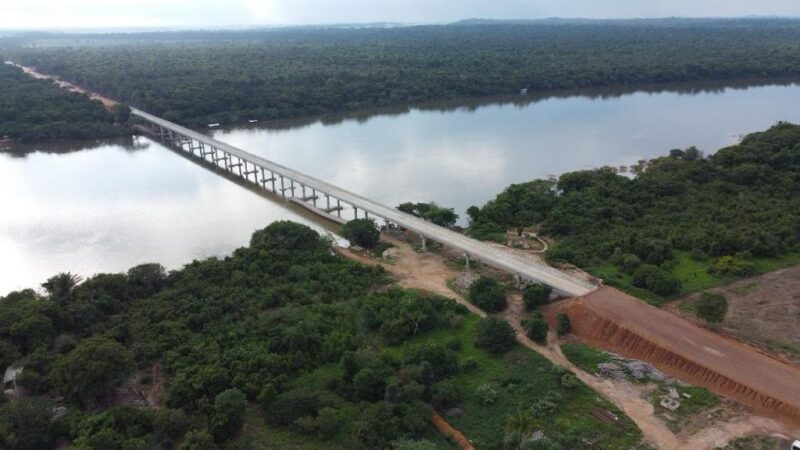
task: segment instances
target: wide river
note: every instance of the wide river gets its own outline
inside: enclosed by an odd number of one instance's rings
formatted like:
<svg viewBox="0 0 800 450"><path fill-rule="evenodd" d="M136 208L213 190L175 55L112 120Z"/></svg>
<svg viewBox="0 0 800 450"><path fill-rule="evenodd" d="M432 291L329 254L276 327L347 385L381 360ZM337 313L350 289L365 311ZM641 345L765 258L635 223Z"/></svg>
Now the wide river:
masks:
<svg viewBox="0 0 800 450"><path fill-rule="evenodd" d="M767 128L778 121L800 122L800 86L792 84L693 92L636 92L619 95L574 95L462 106L431 107L214 131L215 138L391 205L406 201L434 201L454 208L463 217L468 206L483 204L512 183L605 165L618 166L665 154L670 149L694 145L708 153L737 142L743 134ZM66 270L86 277L98 272L118 272L143 262L158 262L169 268L178 268L194 259L225 255L247 243L251 233L275 220L295 220L320 230L335 231L335 227L299 209L236 184L147 139L85 144L77 143L42 145L0 154L0 295L25 287L37 288L47 277Z"/></svg>

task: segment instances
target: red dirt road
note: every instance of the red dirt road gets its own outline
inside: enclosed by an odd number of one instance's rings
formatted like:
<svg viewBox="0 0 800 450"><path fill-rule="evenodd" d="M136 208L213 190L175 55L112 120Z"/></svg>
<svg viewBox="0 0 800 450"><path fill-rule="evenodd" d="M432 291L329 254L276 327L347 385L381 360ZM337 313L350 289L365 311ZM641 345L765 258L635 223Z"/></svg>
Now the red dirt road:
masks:
<svg viewBox="0 0 800 450"><path fill-rule="evenodd" d="M573 333L599 347L631 357L650 362L668 374L705 387L719 394L738 399L761 413L787 421L796 427L800 424L800 368L780 361L762 353L755 348L705 329L617 290L606 286L584 297L568 302L564 307L571 319Z"/></svg>

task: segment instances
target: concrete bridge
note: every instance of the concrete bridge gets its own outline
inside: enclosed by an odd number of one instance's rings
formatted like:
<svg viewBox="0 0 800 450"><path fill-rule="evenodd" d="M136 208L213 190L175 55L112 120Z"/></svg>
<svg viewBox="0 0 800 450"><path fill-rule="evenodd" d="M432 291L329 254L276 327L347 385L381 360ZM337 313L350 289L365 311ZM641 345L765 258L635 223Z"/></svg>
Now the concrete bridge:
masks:
<svg viewBox="0 0 800 450"><path fill-rule="evenodd" d="M352 209L354 218L358 218L360 211L364 218L375 217L419 234L424 249L427 238L462 252L468 264L472 259L507 272L514 276L518 286L526 282L536 282L546 284L558 291L569 296L582 296L597 288L588 282L534 261L436 225L326 182L281 165L132 107L131 113L145 123L142 129L190 156L204 161L242 178L328 219L341 223L348 221L341 216L347 205Z"/></svg>

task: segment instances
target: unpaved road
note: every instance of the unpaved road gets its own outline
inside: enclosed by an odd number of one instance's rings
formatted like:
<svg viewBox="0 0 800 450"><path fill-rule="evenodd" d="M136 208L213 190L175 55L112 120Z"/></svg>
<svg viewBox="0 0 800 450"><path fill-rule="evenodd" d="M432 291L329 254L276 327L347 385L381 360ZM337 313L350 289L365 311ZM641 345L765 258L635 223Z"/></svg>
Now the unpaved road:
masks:
<svg viewBox="0 0 800 450"><path fill-rule="evenodd" d="M517 332L517 340L526 347L542 355L553 363L570 368L582 381L609 400L626 413L638 426L649 443L660 449L708 450L717 448L736 438L754 434L770 435L775 434L787 438L792 431L783 424L771 419L747 414L736 417L690 436L675 435L655 414L651 403L641 397L641 392L627 381L614 381L594 376L572 365L561 351L556 336L551 332L546 346L538 345L527 338L521 328L520 319L525 312L518 295L511 297L510 306L504 315ZM425 290L453 299L481 317L487 314L450 289L446 284L459 273L445 264L442 257L432 252L417 253L410 245L391 236L385 235L381 238L397 246L398 254L395 263L390 264L357 254L347 249L337 249L341 254L369 265L380 264L395 277L401 286Z"/></svg>
<svg viewBox="0 0 800 450"><path fill-rule="evenodd" d="M118 102L94 92L88 91L79 86L66 81L61 80L59 77L45 74L37 71L33 68L8 61L6 63L22 69L25 73L34 78L52 80L60 87L67 90L84 94L88 96L92 99L101 101L107 110L111 110Z"/></svg>
<svg viewBox="0 0 800 450"><path fill-rule="evenodd" d="M577 321L576 333L602 347L648 361L669 374L706 387L720 394L735 398L754 408L761 413L774 414L791 421L797 428L800 418L800 368L769 356L746 344L703 328L663 310L651 306L614 288L606 286L586 296L572 301L566 308Z"/></svg>

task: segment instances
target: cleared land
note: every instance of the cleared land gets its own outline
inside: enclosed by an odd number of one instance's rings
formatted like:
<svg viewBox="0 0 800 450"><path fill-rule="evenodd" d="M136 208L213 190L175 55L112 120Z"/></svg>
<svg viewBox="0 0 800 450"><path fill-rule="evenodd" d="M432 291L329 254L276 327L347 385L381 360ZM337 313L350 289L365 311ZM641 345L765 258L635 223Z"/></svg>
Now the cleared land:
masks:
<svg viewBox="0 0 800 450"><path fill-rule="evenodd" d="M707 330L667 312L646 304L633 297L613 288L604 287L593 293L568 303L565 308L572 320L573 333L599 347L649 362L665 372L682 379L708 388L713 391L739 400L760 412L789 421L800 431L800 368L767 356L750 346Z"/></svg>
<svg viewBox="0 0 800 450"><path fill-rule="evenodd" d="M800 266L792 267L741 280L708 291L722 294L727 298L729 305L728 313L722 323L722 331L778 354L800 363L800 295ZM696 293L669 305L668 309L675 311L688 317L693 317L694 303L701 294Z"/></svg>

